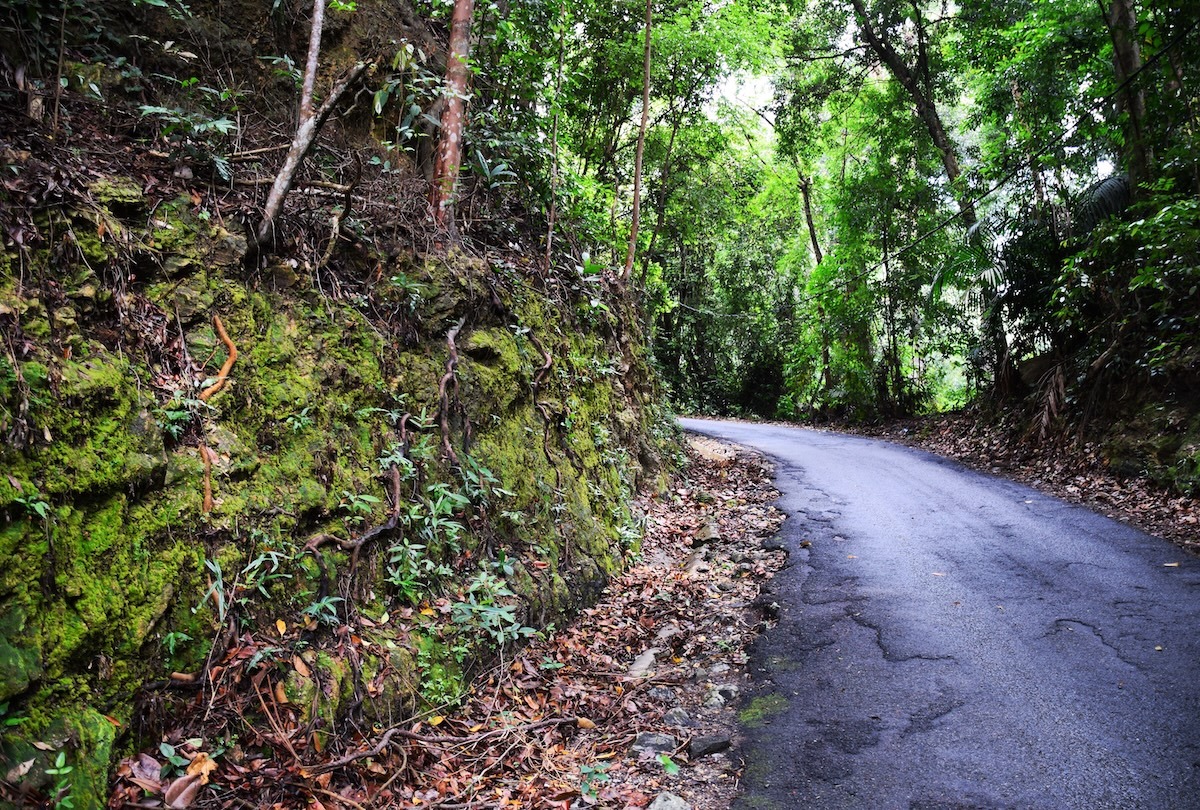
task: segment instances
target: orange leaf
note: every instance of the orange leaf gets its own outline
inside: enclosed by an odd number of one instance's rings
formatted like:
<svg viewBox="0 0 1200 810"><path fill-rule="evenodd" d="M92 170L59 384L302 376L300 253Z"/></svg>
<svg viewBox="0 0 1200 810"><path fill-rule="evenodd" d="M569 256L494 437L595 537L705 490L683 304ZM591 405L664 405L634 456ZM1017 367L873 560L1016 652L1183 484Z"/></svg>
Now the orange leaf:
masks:
<svg viewBox="0 0 1200 810"><path fill-rule="evenodd" d="M311 671L307 665L300 656L293 656L293 664L297 673L303 677L307 678L311 676Z"/></svg>
<svg viewBox="0 0 1200 810"><path fill-rule="evenodd" d="M577 717L577 727L585 729L595 729L596 725L593 721L585 717Z"/></svg>
<svg viewBox="0 0 1200 810"><path fill-rule="evenodd" d="M192 760L186 770L187 776L198 776L202 785L208 783L210 774L218 769L218 764L205 752L199 752Z"/></svg>
<svg viewBox="0 0 1200 810"><path fill-rule="evenodd" d="M286 633L288 625L285 621L281 619L277 619L276 623L276 627L281 637Z"/></svg>

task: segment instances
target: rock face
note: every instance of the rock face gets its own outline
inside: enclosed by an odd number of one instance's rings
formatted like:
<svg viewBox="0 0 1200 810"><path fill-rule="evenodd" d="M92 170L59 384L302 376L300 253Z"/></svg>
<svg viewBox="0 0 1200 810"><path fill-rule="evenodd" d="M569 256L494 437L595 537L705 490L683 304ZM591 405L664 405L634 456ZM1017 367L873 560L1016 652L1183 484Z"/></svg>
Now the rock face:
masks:
<svg viewBox="0 0 1200 810"><path fill-rule="evenodd" d="M174 671L197 674L232 613L244 627L275 633L333 630L347 618L346 605L307 596L340 583L356 596L355 613L376 619L417 603L452 572L465 582L480 574L479 561L504 550L502 570L517 622L537 628L593 600L635 540L629 495L658 455L648 431L655 419L653 386L640 346L617 340L639 324L626 299L600 289L564 293L514 269L461 258L431 259L408 255L335 255L329 266L355 294L324 295L312 271L281 260L260 273L243 269L246 240L196 216L194 199L143 201L140 182L112 177L92 190L92 208L50 208L45 225L76 234L70 257L30 250L23 282L10 255L0 255L0 327L20 356L0 355L0 561L0 720L29 719L0 726L0 775L32 758L29 778L50 766L57 740L70 740L76 806L100 806L115 734L129 730L139 688ZM454 690L464 677L445 644L429 633L400 636L394 621L358 628L378 642L358 670L322 652L287 684L299 700L319 696L317 714L332 718L358 678L386 672L371 685L374 717L396 716L422 699ZM228 356L231 342L238 352L224 385L206 397ZM473 645L488 637L466 612L461 630ZM607 371L629 367L622 380ZM584 305L603 298L603 311Z"/></svg>
<svg viewBox="0 0 1200 810"><path fill-rule="evenodd" d="M682 798L670 792L663 792L657 796L649 806L649 810L692 810L692 806Z"/></svg>

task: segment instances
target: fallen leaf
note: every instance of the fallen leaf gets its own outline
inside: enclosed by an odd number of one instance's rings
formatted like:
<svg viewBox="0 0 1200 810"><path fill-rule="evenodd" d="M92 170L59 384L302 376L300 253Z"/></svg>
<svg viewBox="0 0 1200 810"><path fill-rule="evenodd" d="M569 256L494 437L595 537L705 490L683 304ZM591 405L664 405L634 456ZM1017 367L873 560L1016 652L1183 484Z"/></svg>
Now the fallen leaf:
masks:
<svg viewBox="0 0 1200 810"><path fill-rule="evenodd" d="M428 724L431 726L437 726L444 722L446 718L442 715L434 715L428 719Z"/></svg>
<svg viewBox="0 0 1200 810"><path fill-rule="evenodd" d="M293 665L297 673L303 677L307 678L311 676L311 671L307 665L299 655L293 657Z"/></svg>
<svg viewBox="0 0 1200 810"><path fill-rule="evenodd" d="M183 810L189 807L194 802L203 786L199 776L185 775L173 781L164 791L163 799L167 807L173 810Z"/></svg>
<svg viewBox="0 0 1200 810"><path fill-rule="evenodd" d="M284 681L279 681L275 683L274 696L276 701L281 704L287 704L290 702L287 696Z"/></svg>
<svg viewBox="0 0 1200 810"><path fill-rule="evenodd" d="M208 783L210 774L218 768L218 764L205 752L199 752L192 760L186 770L186 774L190 776L199 776L202 785Z"/></svg>
<svg viewBox="0 0 1200 810"><path fill-rule="evenodd" d="M56 750L56 746L40 741L36 741L32 743L33 747L39 750L44 751L52 751Z"/></svg>
<svg viewBox="0 0 1200 810"><path fill-rule="evenodd" d="M288 628L287 622L281 619L277 619L275 624L279 634L282 637L286 632Z"/></svg>
<svg viewBox="0 0 1200 810"><path fill-rule="evenodd" d="M585 729L595 729L596 725L593 721L585 717L577 717L577 727Z"/></svg>
<svg viewBox="0 0 1200 810"><path fill-rule="evenodd" d="M31 759L17 765L8 771L5 776L5 781L12 783L17 782L30 771L36 759Z"/></svg>

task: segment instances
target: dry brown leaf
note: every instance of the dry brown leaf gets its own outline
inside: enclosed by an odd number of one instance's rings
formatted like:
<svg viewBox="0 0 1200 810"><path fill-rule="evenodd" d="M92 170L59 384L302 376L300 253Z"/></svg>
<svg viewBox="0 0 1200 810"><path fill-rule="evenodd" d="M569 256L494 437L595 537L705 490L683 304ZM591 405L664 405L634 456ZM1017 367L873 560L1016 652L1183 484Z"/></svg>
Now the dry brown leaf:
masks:
<svg viewBox="0 0 1200 810"><path fill-rule="evenodd" d="M297 655L293 657L293 665L297 673L303 677L307 678L311 676L311 670L300 656Z"/></svg>
<svg viewBox="0 0 1200 810"><path fill-rule="evenodd" d="M190 776L198 776L202 784L208 784L210 775L213 772L218 769L218 764L205 752L199 752L192 760L186 770L186 774Z"/></svg>
<svg viewBox="0 0 1200 810"><path fill-rule="evenodd" d="M203 786L199 776L191 775L185 775L173 781L168 785L163 794L165 805L172 810L185 810L196 800Z"/></svg>

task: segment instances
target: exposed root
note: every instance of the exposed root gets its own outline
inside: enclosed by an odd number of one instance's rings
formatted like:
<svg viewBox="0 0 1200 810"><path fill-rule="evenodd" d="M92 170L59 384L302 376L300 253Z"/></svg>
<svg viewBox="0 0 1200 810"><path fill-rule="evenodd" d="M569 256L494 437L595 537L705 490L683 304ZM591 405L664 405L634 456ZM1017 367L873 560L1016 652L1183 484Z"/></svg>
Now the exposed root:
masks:
<svg viewBox="0 0 1200 810"><path fill-rule="evenodd" d="M213 315L213 323L218 336L227 349L228 355L218 374L214 383L200 392L199 397L200 401L206 401L223 388L227 381L229 373L238 357L238 351L235 345L228 335L224 327L219 315Z"/></svg>
<svg viewBox="0 0 1200 810"><path fill-rule="evenodd" d="M561 473L551 454L549 444L552 421L547 404L538 400L541 385L545 378L552 368L554 357L531 331L528 336L535 348L542 354L544 362L534 375L531 388L535 408L543 419L543 438L542 447L544 456L556 474L556 488L561 488Z"/></svg>
<svg viewBox="0 0 1200 810"><path fill-rule="evenodd" d="M456 399L458 392L458 382L456 372L459 359L455 341L466 321L465 314L448 333L446 338L449 354L446 365L446 370L439 383L439 422L444 452L446 456L455 467L459 466L459 460L457 454L452 445L450 426L450 398L449 389L452 384Z"/></svg>
<svg viewBox="0 0 1200 810"><path fill-rule="evenodd" d="M200 392L199 399L205 402L224 387L227 381L229 373L238 357L238 350L226 331L219 315L213 315L213 323L218 336L227 349L227 357L220 370L214 383ZM201 441L200 452L204 467L202 512L208 514L214 507L211 479L212 452L205 443Z"/></svg>
<svg viewBox="0 0 1200 810"><path fill-rule="evenodd" d="M211 456L212 452L205 443L201 443L199 447L200 454L204 465L203 488L203 495L202 512L205 513L211 512L214 507L214 500L212 492L211 475L212 461Z"/></svg>

